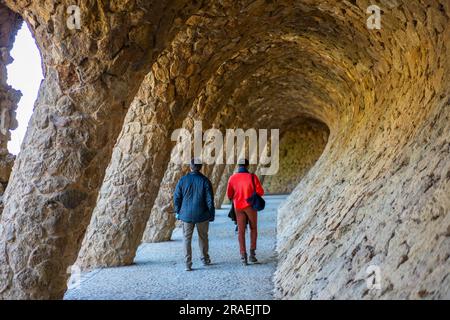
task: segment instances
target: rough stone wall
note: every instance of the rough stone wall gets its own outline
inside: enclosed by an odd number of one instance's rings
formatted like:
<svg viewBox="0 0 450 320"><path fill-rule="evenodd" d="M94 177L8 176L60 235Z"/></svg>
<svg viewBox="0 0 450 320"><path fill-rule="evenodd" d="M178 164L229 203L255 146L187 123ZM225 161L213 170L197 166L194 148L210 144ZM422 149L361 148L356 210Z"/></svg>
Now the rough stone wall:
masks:
<svg viewBox="0 0 450 320"><path fill-rule="evenodd" d="M384 15L383 29L376 33L358 30L368 38L355 49L371 52L368 59L359 60L354 68L347 68L359 90L342 96L339 103L344 111L342 119L352 119L347 122L341 121L340 130L332 130L332 137L323 155L279 210L278 241L279 263L275 277L276 297L284 299L340 299L353 298L448 299L450 294L449 259L450 237L450 192L450 78L450 5L448 1L428 1L426 5L409 1L393 7ZM369 290L366 283L367 271L374 267L380 269L381 290ZM328 56L333 60L343 62L342 56L351 53L344 50L340 52L328 51ZM320 9L334 15L335 7L325 5ZM357 9L349 6L346 11Z"/></svg>
<svg viewBox="0 0 450 320"><path fill-rule="evenodd" d="M328 139L328 129L325 125L313 121L303 122L299 119L299 124L290 129L282 128L285 133L280 141L280 146L279 150L280 154L279 167L277 174L266 176L264 180L264 188L266 193L275 194L286 194L292 192L302 178L314 164L321 155L324 149Z"/></svg>
<svg viewBox="0 0 450 320"><path fill-rule="evenodd" d="M7 144L10 139L10 131L15 129L18 124L16 118L16 108L21 96L20 92L14 89L7 84L7 71L6 66L12 62L10 52L12 48L16 33L23 22L20 16L12 11L4 5L0 3L0 216L3 209L3 194L8 182L9 178L14 162L15 157L7 151Z"/></svg>

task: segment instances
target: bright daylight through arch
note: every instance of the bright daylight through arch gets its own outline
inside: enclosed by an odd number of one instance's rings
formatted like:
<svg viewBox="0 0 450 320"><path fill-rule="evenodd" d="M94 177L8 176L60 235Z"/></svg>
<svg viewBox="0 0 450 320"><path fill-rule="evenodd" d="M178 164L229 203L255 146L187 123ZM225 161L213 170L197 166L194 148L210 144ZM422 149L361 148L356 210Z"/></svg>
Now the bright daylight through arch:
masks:
<svg viewBox="0 0 450 320"><path fill-rule="evenodd" d="M22 95L16 111L17 115L18 127L11 132L11 139L8 143L8 151L15 155L19 153L22 141L25 135L29 121L33 111L34 102L36 100L40 84L43 77L40 52L26 23L23 23L17 34L13 48L10 53L14 60L11 64L7 66L8 76L7 81L13 88L20 91Z"/></svg>

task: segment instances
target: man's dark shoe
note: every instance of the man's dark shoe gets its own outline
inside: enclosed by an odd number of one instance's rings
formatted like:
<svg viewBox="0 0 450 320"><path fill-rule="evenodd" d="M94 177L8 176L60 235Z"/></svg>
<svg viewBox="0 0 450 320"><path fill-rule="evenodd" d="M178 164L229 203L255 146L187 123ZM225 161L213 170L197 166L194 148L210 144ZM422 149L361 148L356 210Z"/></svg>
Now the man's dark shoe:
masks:
<svg viewBox="0 0 450 320"><path fill-rule="evenodd" d="M185 271L192 271L193 270L191 265L187 265L186 264Z"/></svg>
<svg viewBox="0 0 450 320"><path fill-rule="evenodd" d="M248 265L247 254L243 254L245 255L241 255L241 261L244 266L247 266Z"/></svg>
<svg viewBox="0 0 450 320"><path fill-rule="evenodd" d="M256 257L256 253L255 250L251 250L250 253L249 261L252 263L258 263L258 261Z"/></svg>
<svg viewBox="0 0 450 320"><path fill-rule="evenodd" d="M211 264L211 260L208 256L208 258L202 258L202 262L204 266L212 265Z"/></svg>

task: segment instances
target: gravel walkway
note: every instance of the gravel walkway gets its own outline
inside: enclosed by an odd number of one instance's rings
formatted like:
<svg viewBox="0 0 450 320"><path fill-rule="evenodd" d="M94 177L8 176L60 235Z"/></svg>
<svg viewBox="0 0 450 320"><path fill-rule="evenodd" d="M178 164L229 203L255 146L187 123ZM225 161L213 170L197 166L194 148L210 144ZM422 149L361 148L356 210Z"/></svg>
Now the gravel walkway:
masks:
<svg viewBox="0 0 450 320"><path fill-rule="evenodd" d="M134 265L122 267L99 269L82 275L80 285L67 291L64 299L173 299L178 300L187 299L198 300L235 299L239 300L258 299L272 299L272 292L273 288L272 277L276 267L275 243L276 239L276 209L286 196L266 196L267 208L259 214L259 233L257 254L260 264L245 267L240 264L237 236L234 231L234 224L227 217L229 206L216 212L216 221L210 225L210 254L213 264L207 267L201 265L196 232L193 241L193 272L184 272L183 251L181 230L177 229L174 233L173 240L169 242L150 244L143 244L139 247ZM247 244L249 239L247 234Z"/></svg>

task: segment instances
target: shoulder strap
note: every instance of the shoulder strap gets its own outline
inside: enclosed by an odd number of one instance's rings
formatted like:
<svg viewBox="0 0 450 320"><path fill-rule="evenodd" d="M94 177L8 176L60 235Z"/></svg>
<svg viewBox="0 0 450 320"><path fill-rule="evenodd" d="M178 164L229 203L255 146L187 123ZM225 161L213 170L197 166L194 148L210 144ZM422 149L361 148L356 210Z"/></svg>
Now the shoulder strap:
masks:
<svg viewBox="0 0 450 320"><path fill-rule="evenodd" d="M254 180L255 176L255 175L251 173L252 179L252 183L254 191L255 193L256 191L255 178Z"/></svg>

